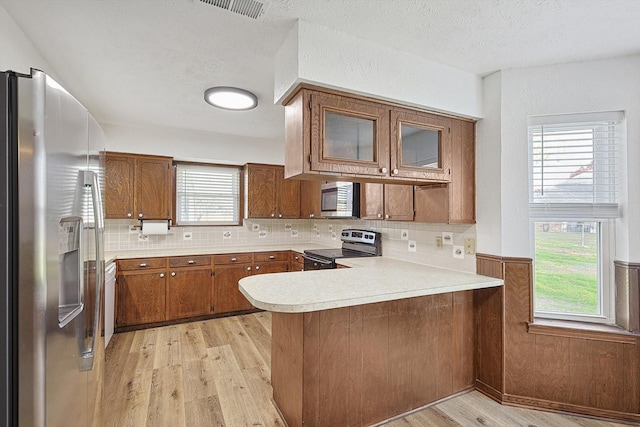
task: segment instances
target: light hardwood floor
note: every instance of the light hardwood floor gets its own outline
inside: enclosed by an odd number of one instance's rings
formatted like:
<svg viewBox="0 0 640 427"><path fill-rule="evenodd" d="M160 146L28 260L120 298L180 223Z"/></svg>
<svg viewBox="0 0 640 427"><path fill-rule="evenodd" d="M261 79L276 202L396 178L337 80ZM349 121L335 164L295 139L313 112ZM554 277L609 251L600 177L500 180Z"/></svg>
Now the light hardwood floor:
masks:
<svg viewBox="0 0 640 427"><path fill-rule="evenodd" d="M104 403L105 425L110 426L151 427L193 427L218 426L233 427L256 426L274 427L286 425L273 404L270 377L271 354L270 350L271 318L267 311L253 314L144 330L114 335L106 354ZM577 417L503 406L475 391L454 398L401 419L386 423L390 427L458 426L493 426L554 427L567 426L608 427L621 425Z"/></svg>

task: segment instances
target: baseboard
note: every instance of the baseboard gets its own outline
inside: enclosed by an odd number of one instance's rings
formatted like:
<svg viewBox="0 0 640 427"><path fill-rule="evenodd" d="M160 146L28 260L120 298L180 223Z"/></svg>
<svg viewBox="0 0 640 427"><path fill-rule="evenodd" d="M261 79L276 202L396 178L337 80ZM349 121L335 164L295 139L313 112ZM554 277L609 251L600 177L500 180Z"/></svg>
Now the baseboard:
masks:
<svg viewBox="0 0 640 427"><path fill-rule="evenodd" d="M502 404L530 409L535 409L561 413L566 414L584 416L610 422L620 422L629 423L635 425L640 421L640 414L615 411L595 408L534 398L518 396L507 394L502 394ZM482 391L479 387L478 390ZM489 397L493 397L488 394Z"/></svg>
<svg viewBox="0 0 640 427"><path fill-rule="evenodd" d="M485 383L480 380L476 379L475 388L483 394L499 403L503 403L503 393L491 386Z"/></svg>

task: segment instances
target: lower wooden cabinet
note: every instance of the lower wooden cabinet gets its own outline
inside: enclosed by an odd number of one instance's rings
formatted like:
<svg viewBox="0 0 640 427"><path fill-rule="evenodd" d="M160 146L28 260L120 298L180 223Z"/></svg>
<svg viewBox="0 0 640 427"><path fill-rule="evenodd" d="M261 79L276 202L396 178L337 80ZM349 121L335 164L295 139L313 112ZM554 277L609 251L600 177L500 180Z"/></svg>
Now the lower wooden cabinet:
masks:
<svg viewBox="0 0 640 427"><path fill-rule="evenodd" d="M164 270L154 270L152 271L125 271L117 275L118 284L117 289L117 308L116 323L117 327L124 327L164 321L166 312L165 308L166 298L166 274Z"/></svg>
<svg viewBox="0 0 640 427"><path fill-rule="evenodd" d="M301 253L294 251L290 251L289 271L304 271L304 261L302 253Z"/></svg>
<svg viewBox="0 0 640 427"><path fill-rule="evenodd" d="M248 263L244 264L218 265L214 257L215 269L215 292L216 294L215 313L223 313L253 309L251 304L238 289L238 283L240 279L252 275L252 264Z"/></svg>
<svg viewBox="0 0 640 427"><path fill-rule="evenodd" d="M292 251L267 252L188 256L165 258L142 258L121 260L117 260L116 315L116 328L134 327L218 314L245 311L255 309L239 290L238 283L242 278L255 274L276 273L290 271L289 265L294 256ZM303 267L301 254L295 252L295 262Z"/></svg>
<svg viewBox="0 0 640 427"><path fill-rule="evenodd" d="M168 279L167 292L167 320L174 320L207 315L212 312L211 295L211 282L212 276L210 267L204 268L192 268L176 269L170 272Z"/></svg>
<svg viewBox="0 0 640 427"><path fill-rule="evenodd" d="M287 272L289 269L289 265L290 251L278 251L274 252L262 252L254 253L254 268L253 270L254 274L259 274L274 273Z"/></svg>

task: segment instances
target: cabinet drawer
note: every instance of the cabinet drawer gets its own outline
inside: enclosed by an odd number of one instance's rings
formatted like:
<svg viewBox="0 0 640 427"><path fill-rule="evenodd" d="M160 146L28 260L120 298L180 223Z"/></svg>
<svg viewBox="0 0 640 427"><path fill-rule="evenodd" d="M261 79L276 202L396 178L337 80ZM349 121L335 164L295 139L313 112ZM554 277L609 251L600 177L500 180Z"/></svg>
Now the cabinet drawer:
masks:
<svg viewBox="0 0 640 427"><path fill-rule="evenodd" d="M170 268L183 267L200 266L204 266L211 265L211 256L193 256L189 257L187 256L185 257L174 257L169 259L169 264Z"/></svg>
<svg viewBox="0 0 640 427"><path fill-rule="evenodd" d="M235 254L214 255L214 264L217 265L233 264L248 263L252 262L252 253L239 253Z"/></svg>
<svg viewBox="0 0 640 427"><path fill-rule="evenodd" d="M166 264L166 258L138 258L140 259L135 259L117 260L117 267L118 271L130 270L145 269L161 268L165 268Z"/></svg>
<svg viewBox="0 0 640 427"><path fill-rule="evenodd" d="M289 261L289 251L280 251L278 252L262 252L254 253L254 260L257 264L259 262L280 261Z"/></svg>

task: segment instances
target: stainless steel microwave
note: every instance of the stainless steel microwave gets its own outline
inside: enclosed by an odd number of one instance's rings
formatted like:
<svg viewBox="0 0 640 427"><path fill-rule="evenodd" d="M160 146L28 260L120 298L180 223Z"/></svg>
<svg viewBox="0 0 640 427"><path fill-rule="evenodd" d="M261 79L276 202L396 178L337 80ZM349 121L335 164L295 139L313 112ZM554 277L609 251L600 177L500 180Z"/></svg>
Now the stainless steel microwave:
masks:
<svg viewBox="0 0 640 427"><path fill-rule="evenodd" d="M360 184L349 182L329 182L322 185L321 194L321 212L323 217L328 218L360 218Z"/></svg>

